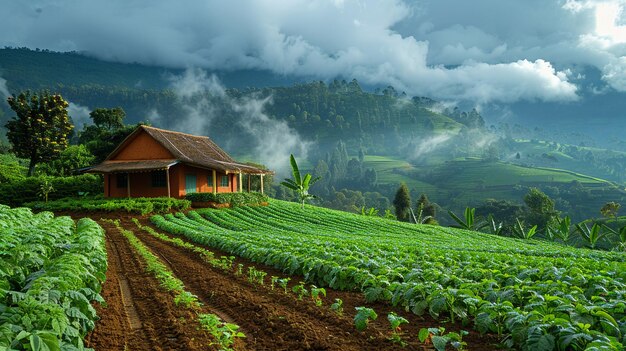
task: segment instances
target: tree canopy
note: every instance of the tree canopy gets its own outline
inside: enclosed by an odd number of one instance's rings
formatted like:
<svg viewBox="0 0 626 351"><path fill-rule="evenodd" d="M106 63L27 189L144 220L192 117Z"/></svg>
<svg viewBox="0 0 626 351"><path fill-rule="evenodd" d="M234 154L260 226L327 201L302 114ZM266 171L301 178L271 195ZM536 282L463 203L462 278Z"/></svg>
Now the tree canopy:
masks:
<svg viewBox="0 0 626 351"><path fill-rule="evenodd" d="M393 202L397 219L401 221L409 221L410 216L411 200L409 190L406 184L402 183L398 189L394 198Z"/></svg>
<svg viewBox="0 0 626 351"><path fill-rule="evenodd" d="M28 175L32 176L38 163L49 161L58 156L68 145L68 135L73 131L73 126L70 122L67 110L68 104L60 94L51 94L46 91L34 94L29 91L24 91L17 96L13 95L7 99L9 105L16 115L6 123L7 135L13 151L19 157L29 159L29 168Z"/></svg>

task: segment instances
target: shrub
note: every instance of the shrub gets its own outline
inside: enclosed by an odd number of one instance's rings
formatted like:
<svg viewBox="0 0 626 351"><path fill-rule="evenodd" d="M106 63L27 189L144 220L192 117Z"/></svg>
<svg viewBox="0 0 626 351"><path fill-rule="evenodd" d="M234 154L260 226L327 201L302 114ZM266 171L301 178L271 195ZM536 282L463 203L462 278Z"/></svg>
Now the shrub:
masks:
<svg viewBox="0 0 626 351"><path fill-rule="evenodd" d="M235 193L190 193L185 196L186 199L195 202L213 202L219 204L229 204L233 207L247 205L256 205L268 201L268 196L257 192L239 192Z"/></svg>
<svg viewBox="0 0 626 351"><path fill-rule="evenodd" d="M21 178L6 182L0 183L0 203L15 207L20 206L27 202L37 201L42 199L40 192L42 184L46 181L56 190L49 194L49 200L53 200L71 197L76 197L82 194L103 194L103 182L101 177L97 175L87 174L83 175L67 177L50 177L44 176Z"/></svg>
<svg viewBox="0 0 626 351"><path fill-rule="evenodd" d="M87 212L101 211L106 212L117 212L121 211L131 213L146 215L152 213L166 213L172 210L180 211L188 209L191 204L189 200L183 200L172 198L153 198L109 199L85 199L67 198L48 202L46 203L41 201L25 203L24 205L35 210L46 211L64 211Z"/></svg>

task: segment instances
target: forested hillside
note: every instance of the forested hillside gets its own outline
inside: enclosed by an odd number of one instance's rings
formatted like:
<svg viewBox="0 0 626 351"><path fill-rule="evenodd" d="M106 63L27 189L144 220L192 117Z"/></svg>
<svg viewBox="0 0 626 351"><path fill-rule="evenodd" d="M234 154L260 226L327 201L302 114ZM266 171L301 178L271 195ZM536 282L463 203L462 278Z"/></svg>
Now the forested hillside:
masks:
<svg viewBox="0 0 626 351"><path fill-rule="evenodd" d="M357 80L339 78L329 82L316 81L300 82L292 77L275 75L260 71L214 72L189 70L185 71L141 65L105 62L76 53L59 53L6 48L0 50L0 74L10 92L45 89L58 92L75 107L71 115L76 124L91 123L87 113L97 108L122 107L126 114L125 123L131 125L142 121L160 127L209 136L237 158L265 162L278 162L270 149L283 148L281 156L300 152L304 168L323 179L311 189L319 196L318 202L326 206L351 211L374 207L381 214L390 209L393 196L401 182L406 183L414 199L425 193L437 204L440 211L449 209L460 211L466 206L489 206L491 200L506 201L521 208L523 196L533 187L538 187L555 200L557 209L581 219L597 215L600 205L610 201L621 201L626 199L622 184L625 179L626 153L593 148L583 145L570 145L536 139L526 126L489 125L476 110L464 111L424 97L411 97L391 87L362 87ZM112 142L86 144L97 160L105 156L109 147L125 136L119 133L107 136ZM74 132L74 143L85 142L100 135L77 128ZM5 102L0 107L0 125L14 115ZM269 192L280 198L290 198L290 194L279 186Z"/></svg>

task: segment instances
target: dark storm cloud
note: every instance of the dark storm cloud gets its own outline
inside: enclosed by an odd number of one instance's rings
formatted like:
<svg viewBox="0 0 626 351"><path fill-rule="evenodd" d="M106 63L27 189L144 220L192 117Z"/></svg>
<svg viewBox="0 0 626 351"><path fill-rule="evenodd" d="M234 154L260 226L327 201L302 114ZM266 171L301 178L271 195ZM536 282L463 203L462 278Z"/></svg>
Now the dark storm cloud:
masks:
<svg viewBox="0 0 626 351"><path fill-rule="evenodd" d="M494 0L468 1L439 0L412 2L396 0L372 1L343 0L311 1L221 1L193 0L181 2L163 1L50 1L32 2L5 1L0 18L0 45L37 47L55 50L80 50L103 59L180 67L201 67L207 69L229 69L252 68L267 69L278 73L331 78L341 75L372 84L390 84L410 94L424 95L442 99L484 102L509 102L521 100L566 101L578 99L580 93L574 78L576 65L592 65L602 70L604 80L615 89L626 90L624 48L618 31L603 34L597 27L597 9L607 3L621 5L621 1Z"/></svg>

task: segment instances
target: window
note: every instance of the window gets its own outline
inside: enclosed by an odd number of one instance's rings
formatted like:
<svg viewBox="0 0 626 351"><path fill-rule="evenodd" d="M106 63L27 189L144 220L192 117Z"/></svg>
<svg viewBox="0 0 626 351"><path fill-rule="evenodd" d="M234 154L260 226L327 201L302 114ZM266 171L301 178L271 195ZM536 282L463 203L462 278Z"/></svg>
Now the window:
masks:
<svg viewBox="0 0 626 351"><path fill-rule="evenodd" d="M128 174L126 173L118 173L120 174L116 174L116 178L117 188L126 188L128 185Z"/></svg>
<svg viewBox="0 0 626 351"><path fill-rule="evenodd" d="M207 186L209 187L213 187L213 176L211 172L207 177Z"/></svg>
<svg viewBox="0 0 626 351"><path fill-rule="evenodd" d="M166 187L167 185L167 177L165 169L160 171L154 171L151 173L151 177L152 187Z"/></svg>
<svg viewBox="0 0 626 351"><path fill-rule="evenodd" d="M221 180L220 185L221 187L225 187L229 186L229 179L228 175L223 175L222 177L221 175Z"/></svg>

